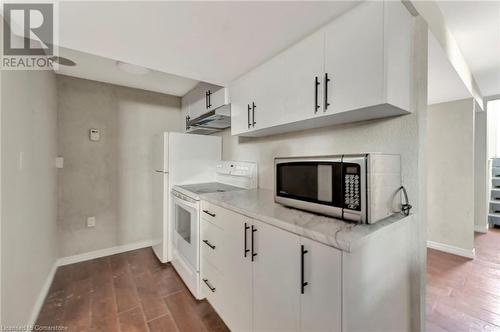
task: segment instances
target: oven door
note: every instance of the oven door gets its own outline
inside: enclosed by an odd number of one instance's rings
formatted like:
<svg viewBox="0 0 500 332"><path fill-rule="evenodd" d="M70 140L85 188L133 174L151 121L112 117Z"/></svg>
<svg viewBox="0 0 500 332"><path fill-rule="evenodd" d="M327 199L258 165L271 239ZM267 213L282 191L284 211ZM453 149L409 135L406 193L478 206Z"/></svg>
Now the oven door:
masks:
<svg viewBox="0 0 500 332"><path fill-rule="evenodd" d="M199 271L198 250L199 222L199 202L186 197L182 198L173 193L174 211L174 233L173 240L176 251L184 263L188 264L194 271Z"/></svg>
<svg viewBox="0 0 500 332"><path fill-rule="evenodd" d="M337 158L291 158L281 159L277 158L275 161L275 201L279 203L301 209L315 212L341 218L344 205L343 178L342 174L343 170L341 157Z"/></svg>

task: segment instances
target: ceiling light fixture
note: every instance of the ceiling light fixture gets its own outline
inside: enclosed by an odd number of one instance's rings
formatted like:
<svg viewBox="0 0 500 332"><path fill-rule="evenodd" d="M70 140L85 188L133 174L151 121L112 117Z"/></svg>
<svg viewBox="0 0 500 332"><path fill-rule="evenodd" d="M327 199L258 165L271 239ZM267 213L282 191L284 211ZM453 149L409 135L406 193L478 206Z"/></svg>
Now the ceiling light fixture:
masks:
<svg viewBox="0 0 500 332"><path fill-rule="evenodd" d="M117 61L116 64L119 69L130 74L139 75L144 75L150 73L151 71L150 69L137 65L132 64L120 61Z"/></svg>
<svg viewBox="0 0 500 332"><path fill-rule="evenodd" d="M54 56L50 58L53 62L60 64L58 65L69 66L76 66L76 63L73 61L67 58L59 56Z"/></svg>

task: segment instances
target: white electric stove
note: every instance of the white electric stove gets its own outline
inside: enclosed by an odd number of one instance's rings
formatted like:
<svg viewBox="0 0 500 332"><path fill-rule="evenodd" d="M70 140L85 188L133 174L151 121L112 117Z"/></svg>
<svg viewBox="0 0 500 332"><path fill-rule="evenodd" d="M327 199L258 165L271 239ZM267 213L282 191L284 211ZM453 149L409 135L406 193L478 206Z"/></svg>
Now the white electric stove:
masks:
<svg viewBox="0 0 500 332"><path fill-rule="evenodd" d="M229 161L222 161L217 163L215 170L216 176L216 182L201 183L173 186L172 191L173 203L174 209L173 250L172 264L194 296L201 300L200 281L200 214L201 210L200 203L200 196L207 193L223 192L250 189L257 187L257 163Z"/></svg>

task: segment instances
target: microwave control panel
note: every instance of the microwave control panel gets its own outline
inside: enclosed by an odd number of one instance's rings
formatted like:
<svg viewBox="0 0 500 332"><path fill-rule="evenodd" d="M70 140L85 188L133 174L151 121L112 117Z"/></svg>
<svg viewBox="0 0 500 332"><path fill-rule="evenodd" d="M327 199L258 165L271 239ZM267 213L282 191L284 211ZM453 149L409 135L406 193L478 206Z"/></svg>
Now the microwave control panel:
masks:
<svg viewBox="0 0 500 332"><path fill-rule="evenodd" d="M361 187L360 178L360 166L357 164L343 163L344 183L344 200L345 208L353 210L361 211L361 204L360 185Z"/></svg>

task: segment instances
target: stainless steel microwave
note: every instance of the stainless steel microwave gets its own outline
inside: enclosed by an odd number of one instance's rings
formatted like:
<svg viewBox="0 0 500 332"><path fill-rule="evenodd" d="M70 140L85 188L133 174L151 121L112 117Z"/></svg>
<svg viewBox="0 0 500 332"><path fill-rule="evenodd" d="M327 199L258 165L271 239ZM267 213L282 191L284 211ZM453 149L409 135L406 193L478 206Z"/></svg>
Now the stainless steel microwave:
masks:
<svg viewBox="0 0 500 332"><path fill-rule="evenodd" d="M275 158L275 202L292 207L359 223L374 223L401 210L401 198L399 192L401 185L400 156L388 154L371 154L325 156L319 157L303 157Z"/></svg>

